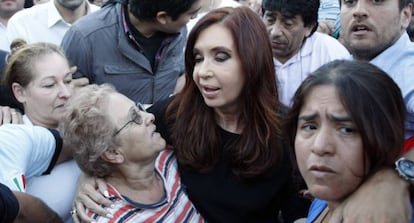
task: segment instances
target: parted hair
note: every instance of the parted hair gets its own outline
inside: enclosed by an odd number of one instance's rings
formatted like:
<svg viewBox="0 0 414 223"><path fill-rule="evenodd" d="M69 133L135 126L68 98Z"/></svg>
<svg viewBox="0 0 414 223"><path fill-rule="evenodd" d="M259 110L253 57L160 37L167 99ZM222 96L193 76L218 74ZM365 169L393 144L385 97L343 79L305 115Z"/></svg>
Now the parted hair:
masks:
<svg viewBox="0 0 414 223"><path fill-rule="evenodd" d="M15 39L11 44L11 53L7 60L7 63L2 82L7 88L11 89L13 83L18 83L24 88L33 80L34 76L34 63L40 58L45 55L48 55L52 53L56 53L60 55L66 59L64 52L60 47L54 44L50 43L43 42L28 44L22 39Z"/></svg>
<svg viewBox="0 0 414 223"><path fill-rule="evenodd" d="M220 129L216 122L213 108L206 105L202 96L192 78L195 64L194 47L201 33L209 27L216 24L222 25L230 31L236 50L241 62L241 69L246 80L242 89L240 102L241 116L239 121L244 127L238 140L229 152L233 172L238 176L246 179L261 175L276 165L283 154L283 149L280 145L280 118L278 112L281 106L278 98L272 52L266 29L259 15L246 7L239 7L235 8L223 8L212 11L199 20L190 33L185 51L185 59L186 81L182 92L174 98L167 110L167 120L172 120L171 140L175 148L177 158L181 164L201 172L210 170L219 159L221 152L219 138Z"/></svg>
<svg viewBox="0 0 414 223"><path fill-rule="evenodd" d="M108 96L117 91L111 86L106 84L100 85L93 84L81 88L77 90L67 103L67 109L63 119L60 123L59 128L64 144L69 146L72 150L73 157L77 162L82 171L92 176L101 177L105 177L111 173L111 164L101 158L101 155L106 151L119 147L120 143L114 135L116 128L115 124L110 119L108 115Z"/></svg>
<svg viewBox="0 0 414 223"><path fill-rule="evenodd" d="M373 65L365 62L342 60L337 60L322 66L305 79L296 92L293 98L293 106L289 112L285 127L286 132L291 148L294 148L294 144L297 128L298 118L302 106L306 103L307 97L313 89L319 86L328 85L334 86L341 102L355 124L357 131L361 137L363 145L364 155L371 162L367 173L371 174L383 167L391 167L400 153L404 143L404 125L406 110L400 89L397 85L385 72Z"/></svg>

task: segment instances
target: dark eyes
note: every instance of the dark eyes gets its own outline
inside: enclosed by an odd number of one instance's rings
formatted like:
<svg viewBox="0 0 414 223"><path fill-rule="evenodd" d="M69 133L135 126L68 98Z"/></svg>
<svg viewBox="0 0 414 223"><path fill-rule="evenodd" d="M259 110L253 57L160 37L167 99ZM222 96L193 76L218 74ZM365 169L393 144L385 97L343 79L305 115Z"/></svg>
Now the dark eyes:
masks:
<svg viewBox="0 0 414 223"><path fill-rule="evenodd" d="M221 53L217 53L214 57L214 61L221 63L226 61L231 57L228 53L224 53L220 52ZM194 57L194 61L196 64L201 62L204 61L204 57L199 54L196 54Z"/></svg>

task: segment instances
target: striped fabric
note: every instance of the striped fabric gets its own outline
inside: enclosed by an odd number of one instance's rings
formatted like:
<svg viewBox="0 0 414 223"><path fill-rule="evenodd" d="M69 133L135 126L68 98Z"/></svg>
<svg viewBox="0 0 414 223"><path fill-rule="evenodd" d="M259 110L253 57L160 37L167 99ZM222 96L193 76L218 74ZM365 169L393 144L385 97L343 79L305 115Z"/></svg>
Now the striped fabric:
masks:
<svg viewBox="0 0 414 223"><path fill-rule="evenodd" d="M165 195L159 202L152 204L143 204L135 202L122 195L112 186L108 183L108 190L110 197L114 202L113 208L107 208L112 214L114 218L110 219L89 212L88 215L100 223L106 222L110 223L121 222L138 222L142 223L165 222L188 222L195 223L200 222L205 222L188 198L181 183L180 177L178 172L176 159L172 150L165 150L160 153L156 161L156 170L160 175L164 182Z"/></svg>

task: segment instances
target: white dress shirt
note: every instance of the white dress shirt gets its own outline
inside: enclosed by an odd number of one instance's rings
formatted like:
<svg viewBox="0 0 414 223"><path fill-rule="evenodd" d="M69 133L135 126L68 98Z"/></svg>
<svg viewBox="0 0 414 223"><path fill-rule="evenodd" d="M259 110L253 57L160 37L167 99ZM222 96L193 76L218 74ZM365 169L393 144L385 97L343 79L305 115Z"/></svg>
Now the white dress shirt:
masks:
<svg viewBox="0 0 414 223"><path fill-rule="evenodd" d="M274 59L276 74L276 78L278 82L279 98L282 103L288 106L291 106L291 100L298 87L309 74L324 64L337 59L348 59L350 55L346 48L337 40L325 34L315 32L312 36L306 39L300 51L283 64L275 58Z"/></svg>
<svg viewBox="0 0 414 223"><path fill-rule="evenodd" d="M59 46L66 32L71 26L72 24L65 22L57 9L53 0L50 0L49 2L33 6L33 7L22 10L14 14L9 20L7 28L7 37L10 43L16 38L23 38L27 43L44 42L51 42ZM97 6L87 3L88 14L99 9Z"/></svg>
<svg viewBox="0 0 414 223"><path fill-rule="evenodd" d="M10 50L10 45L6 35L7 30L5 25L1 23L0 24L0 50L3 50L9 52Z"/></svg>

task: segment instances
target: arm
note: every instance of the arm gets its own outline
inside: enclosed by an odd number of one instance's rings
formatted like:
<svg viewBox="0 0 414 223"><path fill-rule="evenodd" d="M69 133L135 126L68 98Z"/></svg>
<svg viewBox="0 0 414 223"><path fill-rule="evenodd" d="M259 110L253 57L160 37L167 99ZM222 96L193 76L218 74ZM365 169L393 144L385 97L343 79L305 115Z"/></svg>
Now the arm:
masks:
<svg viewBox="0 0 414 223"><path fill-rule="evenodd" d="M34 222L57 223L63 223L62 219L58 215L39 199L28 194L20 192L14 192L15 197L18 201L19 206L20 206L18 215L14 222L16 223L25 222Z"/></svg>
<svg viewBox="0 0 414 223"><path fill-rule="evenodd" d="M90 82L93 82L92 74L92 70L91 66L93 65L90 58L94 56L90 54L92 53L92 49L90 49L90 44L88 44L87 38L82 35L82 33L76 30L76 27L73 27L67 31L61 43L61 47L63 48L66 55L68 59L72 66L76 66L76 71L73 75L73 78L79 78L84 77L88 78ZM74 85L76 86L78 85L75 81Z"/></svg>
<svg viewBox="0 0 414 223"><path fill-rule="evenodd" d="M99 204L106 206L111 206L112 202L105 197L109 197L106 184L102 179L92 177L82 174L78 181L78 190L74 202L74 208L76 211L77 216L72 216L75 223L79 221L78 217L83 221L87 222L91 222L93 219L87 216L86 212L86 208L99 215L109 217L107 218L112 218L112 215Z"/></svg>
<svg viewBox="0 0 414 223"><path fill-rule="evenodd" d="M396 222L403 223L407 223L411 222L412 210L410 199L409 187L409 183L404 180L397 174L395 170L389 168L379 171L360 186L340 207L336 208L331 219L331 223L341 222L345 223L358 222L365 222L369 223L382 222L387 222L391 223ZM413 153L411 153L406 155L412 158Z"/></svg>

